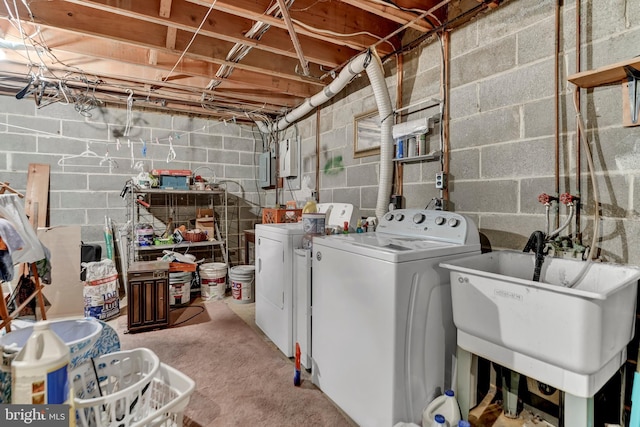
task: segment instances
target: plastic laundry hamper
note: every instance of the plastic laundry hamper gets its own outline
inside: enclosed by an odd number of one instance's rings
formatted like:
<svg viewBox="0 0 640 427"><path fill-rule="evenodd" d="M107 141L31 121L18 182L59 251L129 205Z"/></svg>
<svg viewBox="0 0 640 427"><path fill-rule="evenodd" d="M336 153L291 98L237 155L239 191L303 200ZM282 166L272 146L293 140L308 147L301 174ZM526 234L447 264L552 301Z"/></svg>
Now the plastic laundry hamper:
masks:
<svg viewBox="0 0 640 427"><path fill-rule="evenodd" d="M140 348L133 350L110 353L95 359L94 363L88 362L72 371L71 377L76 395L74 401L77 425L83 427L115 427L182 426L183 413L187 406L196 383L189 377L172 367L160 362L157 356L150 349Z"/></svg>

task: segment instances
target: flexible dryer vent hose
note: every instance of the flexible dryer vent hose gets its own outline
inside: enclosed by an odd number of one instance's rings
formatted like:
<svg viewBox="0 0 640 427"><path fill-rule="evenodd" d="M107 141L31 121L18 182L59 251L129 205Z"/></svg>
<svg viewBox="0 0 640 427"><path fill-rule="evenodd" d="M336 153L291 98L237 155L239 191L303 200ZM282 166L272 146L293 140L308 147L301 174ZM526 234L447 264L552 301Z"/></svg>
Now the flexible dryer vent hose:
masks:
<svg viewBox="0 0 640 427"><path fill-rule="evenodd" d="M393 166L393 141L392 137L393 113L390 96L386 85L382 63L375 50L370 50L356 57L345 66L335 79L321 91L315 95L307 99L299 106L274 123L260 121L256 122L261 133L266 134L283 130L303 117L317 107L323 104L332 98L349 84L355 76L365 70L370 80L378 108L379 116L381 120L381 139L380 144L381 150L378 198L376 206L376 215L379 220L387 211L391 190Z"/></svg>

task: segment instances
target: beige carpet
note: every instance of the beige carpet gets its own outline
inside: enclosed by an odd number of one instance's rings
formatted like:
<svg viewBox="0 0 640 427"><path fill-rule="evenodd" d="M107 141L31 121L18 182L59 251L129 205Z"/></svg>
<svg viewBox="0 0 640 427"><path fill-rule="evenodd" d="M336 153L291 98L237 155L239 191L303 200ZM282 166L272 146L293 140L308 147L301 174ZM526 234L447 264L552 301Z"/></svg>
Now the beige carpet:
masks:
<svg viewBox="0 0 640 427"><path fill-rule="evenodd" d="M185 412L185 426L354 426L311 382L308 374L303 368L303 381L300 387L293 386L294 364L230 309L225 301L209 301L172 311L172 323L177 326L166 329L125 335L127 326L126 311L115 321L109 322L117 331L120 337L122 349L146 347L156 352L162 362L170 365L196 380L196 389Z"/></svg>

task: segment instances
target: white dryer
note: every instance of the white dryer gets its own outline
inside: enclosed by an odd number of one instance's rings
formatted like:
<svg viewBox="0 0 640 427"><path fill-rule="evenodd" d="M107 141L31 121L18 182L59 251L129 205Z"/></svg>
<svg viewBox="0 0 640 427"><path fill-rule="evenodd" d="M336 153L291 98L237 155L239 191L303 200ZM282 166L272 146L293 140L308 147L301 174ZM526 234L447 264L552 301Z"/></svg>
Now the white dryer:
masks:
<svg viewBox="0 0 640 427"><path fill-rule="evenodd" d="M300 223L287 223L283 224L256 224L255 230L255 323L275 345L288 357L294 357L293 336L293 298L294 250L301 247L302 238L305 234Z"/></svg>
<svg viewBox="0 0 640 427"><path fill-rule="evenodd" d="M387 213L380 221L376 232L313 238L312 297L312 377L315 384L359 425L370 427L380 426L389 427L399 422L421 423L422 412L427 403L452 385L452 373L455 366L456 332L452 317L451 297L448 272L438 265L444 260L480 252L479 235L475 224L462 215L445 211L402 209Z"/></svg>
<svg viewBox="0 0 640 427"><path fill-rule="evenodd" d="M255 225L255 308L256 324L275 345L288 357L294 357L295 341L301 341L305 368L311 368L306 361L310 346L307 342L311 335L310 325L307 320L310 316L310 294L304 289L310 289L311 283L305 277L311 264L303 259L304 265L297 267L295 250L302 247L302 239L305 233L301 222L295 223L259 224ZM328 214L327 226L342 226L345 221L352 222L356 220L359 210L352 205L344 203L318 203L319 212ZM309 332L301 338L296 335L296 330ZM295 321L300 318L299 328ZM300 285L294 290L294 284ZM299 278L294 282L297 273Z"/></svg>

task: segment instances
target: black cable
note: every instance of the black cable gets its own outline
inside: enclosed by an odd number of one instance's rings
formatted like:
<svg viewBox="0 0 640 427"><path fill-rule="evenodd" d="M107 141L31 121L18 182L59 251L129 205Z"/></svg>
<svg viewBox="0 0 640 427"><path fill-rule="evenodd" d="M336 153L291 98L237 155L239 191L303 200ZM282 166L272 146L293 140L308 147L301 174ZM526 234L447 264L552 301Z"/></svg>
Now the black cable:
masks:
<svg viewBox="0 0 640 427"><path fill-rule="evenodd" d="M442 30L446 29L449 26L459 20L465 18L469 15L472 15L478 12L479 10L488 7L483 3L479 3L478 5L459 15L449 21L447 21L427 32L410 42L406 45L386 55L381 59L383 63L389 58L398 54L414 49L418 45L428 38Z"/></svg>
<svg viewBox="0 0 640 427"><path fill-rule="evenodd" d="M171 328L178 326L196 317L200 314L205 311L205 307L200 305L198 306L190 306L174 308L171 312L179 309L196 308L200 309L197 313L186 319L180 322L172 324Z"/></svg>
<svg viewBox="0 0 640 427"><path fill-rule="evenodd" d="M535 254L535 264L533 277L533 281L539 282L541 273L542 265L544 261L546 240L545 237L545 233L541 231L534 231L531 235L523 251L523 252L527 253L533 250Z"/></svg>

